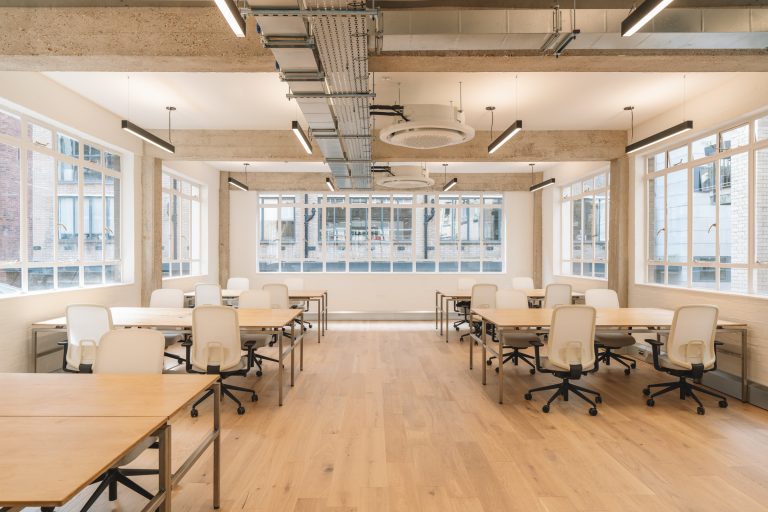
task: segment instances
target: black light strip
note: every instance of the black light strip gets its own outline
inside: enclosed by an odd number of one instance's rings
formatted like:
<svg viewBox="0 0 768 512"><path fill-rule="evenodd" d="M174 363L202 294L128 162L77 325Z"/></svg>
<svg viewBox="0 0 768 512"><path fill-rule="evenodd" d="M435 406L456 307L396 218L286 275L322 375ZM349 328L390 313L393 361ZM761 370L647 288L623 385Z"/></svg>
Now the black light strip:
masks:
<svg viewBox="0 0 768 512"><path fill-rule="evenodd" d="M126 131L152 144L161 149L170 153L175 153L175 147L171 144L142 128L134 124L127 120L121 120L121 128Z"/></svg>
<svg viewBox="0 0 768 512"><path fill-rule="evenodd" d="M674 0L646 0L625 19L621 23L621 36L628 37L634 34L645 25Z"/></svg>
<svg viewBox="0 0 768 512"><path fill-rule="evenodd" d="M238 180L234 178L230 177L228 179L228 184L233 186L243 191L249 191L249 187Z"/></svg>
<svg viewBox="0 0 768 512"><path fill-rule="evenodd" d="M458 180L455 176L453 179L449 181L443 186L442 191L446 192L450 190L455 186L457 185L458 181Z"/></svg>
<svg viewBox="0 0 768 512"><path fill-rule="evenodd" d="M547 187L551 185L555 184L555 178L551 178L531 186L529 189L529 191L533 192Z"/></svg>
<svg viewBox="0 0 768 512"><path fill-rule="evenodd" d="M291 129L301 144L304 149L308 154L312 154L312 149L311 144L308 138L297 121L292 121L292 125Z"/></svg>
<svg viewBox="0 0 768 512"><path fill-rule="evenodd" d="M335 192L337 190L335 185L332 179L327 177L325 181L326 185L331 192Z"/></svg>
<svg viewBox="0 0 768 512"><path fill-rule="evenodd" d="M629 145L626 148L626 153L632 153L662 141L673 137L679 134L693 129L693 121L689 120L655 134L651 136Z"/></svg>
<svg viewBox="0 0 768 512"><path fill-rule="evenodd" d="M522 130L523 124L522 120L518 120L511 125L488 146L488 153L491 154L498 150L502 146L509 140Z"/></svg>
<svg viewBox="0 0 768 512"><path fill-rule="evenodd" d="M561 41L556 49L554 50L553 55L556 57L560 57L567 47L572 41L576 39L576 36L580 33L580 29L575 29L565 36Z"/></svg>

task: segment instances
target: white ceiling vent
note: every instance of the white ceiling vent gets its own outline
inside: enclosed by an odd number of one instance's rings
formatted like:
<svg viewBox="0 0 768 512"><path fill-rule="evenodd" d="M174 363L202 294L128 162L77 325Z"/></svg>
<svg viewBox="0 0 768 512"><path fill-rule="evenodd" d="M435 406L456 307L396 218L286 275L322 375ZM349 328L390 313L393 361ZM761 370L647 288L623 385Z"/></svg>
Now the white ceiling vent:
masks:
<svg viewBox="0 0 768 512"><path fill-rule="evenodd" d="M434 184L434 180L429 177L429 171L418 166L400 166L391 168L392 175L388 175L378 179L376 183L380 186L395 189L416 189L430 187Z"/></svg>
<svg viewBox="0 0 768 512"><path fill-rule="evenodd" d="M400 120L380 130L381 141L394 145L417 149L433 149L463 143L473 139L475 133L474 129L464 123L464 115L455 107L447 105L427 104L419 105L405 105L403 113L408 120Z"/></svg>

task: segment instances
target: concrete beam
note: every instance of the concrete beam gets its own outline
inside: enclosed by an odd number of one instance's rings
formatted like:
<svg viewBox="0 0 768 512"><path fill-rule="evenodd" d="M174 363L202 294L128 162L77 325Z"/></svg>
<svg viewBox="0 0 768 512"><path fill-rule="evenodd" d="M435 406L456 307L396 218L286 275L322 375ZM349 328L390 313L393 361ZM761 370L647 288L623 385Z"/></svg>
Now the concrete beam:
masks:
<svg viewBox="0 0 768 512"><path fill-rule="evenodd" d="M498 162L561 161L609 161L623 156L627 140L627 133L621 130L609 131L590 130L576 131L528 131L524 130L494 154L489 156L486 149L491 133L479 130L473 140L464 144L431 150L418 150L389 145L375 139L373 145L373 154L376 161L389 162L430 161L494 161ZM311 156L303 150L289 130L255 131L174 130L173 141L177 151L171 157L157 149L155 154L166 159L214 161L251 160L274 161L322 161L322 157L317 147ZM163 137L168 135L161 130L156 130L157 135Z"/></svg>

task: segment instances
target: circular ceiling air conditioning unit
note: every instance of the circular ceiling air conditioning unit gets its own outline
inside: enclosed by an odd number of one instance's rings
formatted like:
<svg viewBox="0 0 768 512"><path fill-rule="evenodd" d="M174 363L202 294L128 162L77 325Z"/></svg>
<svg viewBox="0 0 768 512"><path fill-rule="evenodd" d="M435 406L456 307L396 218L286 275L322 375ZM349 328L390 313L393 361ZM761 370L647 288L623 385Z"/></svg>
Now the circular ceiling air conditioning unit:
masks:
<svg viewBox="0 0 768 512"><path fill-rule="evenodd" d="M434 184L434 180L429 177L429 171L418 166L401 166L390 168L393 175L389 175L378 179L376 182L379 186L396 189L416 189L430 187Z"/></svg>
<svg viewBox="0 0 768 512"><path fill-rule="evenodd" d="M394 145L417 149L432 149L464 143L473 139L475 133L474 129L464 123L464 115L455 107L448 105L426 104L418 105L405 105L403 113L407 121L401 119L380 130L380 139L384 142Z"/></svg>

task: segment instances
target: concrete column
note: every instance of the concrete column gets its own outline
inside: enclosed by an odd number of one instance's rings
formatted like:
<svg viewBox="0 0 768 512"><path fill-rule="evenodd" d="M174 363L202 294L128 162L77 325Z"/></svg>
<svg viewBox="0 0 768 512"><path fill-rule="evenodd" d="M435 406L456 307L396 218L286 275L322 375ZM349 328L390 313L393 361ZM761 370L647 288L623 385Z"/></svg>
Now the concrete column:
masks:
<svg viewBox="0 0 768 512"><path fill-rule="evenodd" d="M162 287L162 190L162 160L148 155L142 156L141 175L141 186L142 222L141 227L142 239L141 282L141 299L143 307L148 305L152 291Z"/></svg>
<svg viewBox="0 0 768 512"><path fill-rule="evenodd" d="M533 276L534 284L538 289L544 285L542 281L543 277L543 233L542 212L543 208L542 191L540 190L533 193L533 245L532 249L533 253ZM542 181L543 173L537 173L537 182Z"/></svg>
<svg viewBox="0 0 768 512"><path fill-rule="evenodd" d="M229 277L230 261L230 196L229 192L230 188L227 181L230 173L220 172L219 175L220 180L219 191L219 280L220 286L225 286Z"/></svg>
<svg viewBox="0 0 768 512"><path fill-rule="evenodd" d="M621 306L626 307L628 303L629 270L629 210L630 206L629 195L629 158L625 156L610 161L610 197L609 214L608 287L617 292Z"/></svg>

